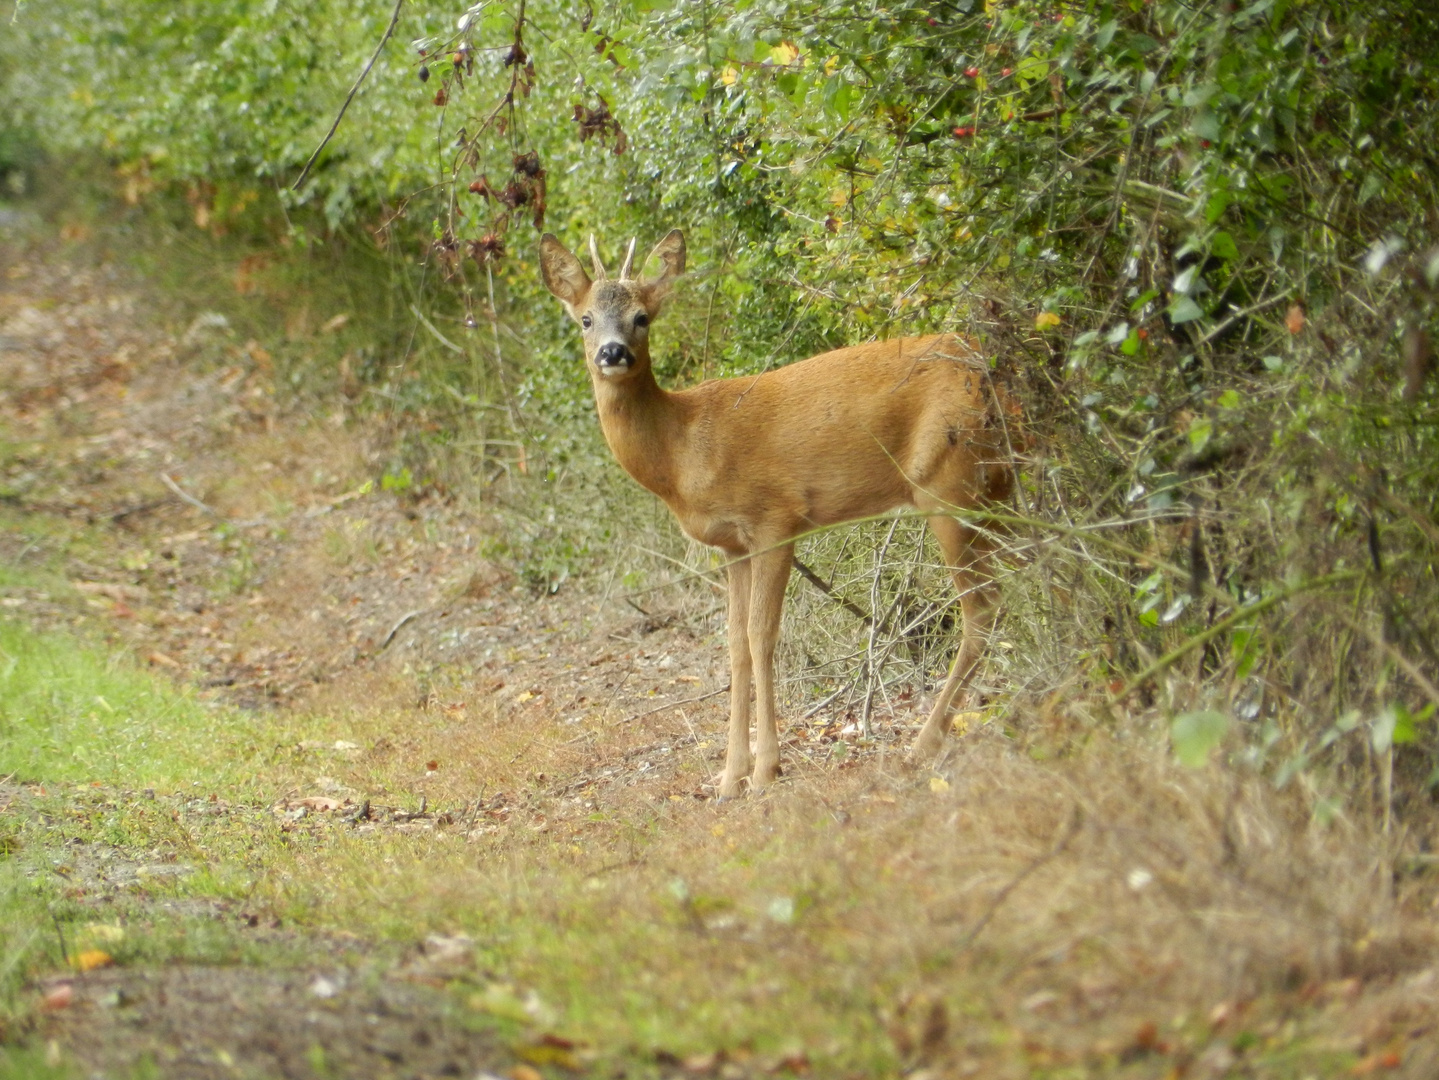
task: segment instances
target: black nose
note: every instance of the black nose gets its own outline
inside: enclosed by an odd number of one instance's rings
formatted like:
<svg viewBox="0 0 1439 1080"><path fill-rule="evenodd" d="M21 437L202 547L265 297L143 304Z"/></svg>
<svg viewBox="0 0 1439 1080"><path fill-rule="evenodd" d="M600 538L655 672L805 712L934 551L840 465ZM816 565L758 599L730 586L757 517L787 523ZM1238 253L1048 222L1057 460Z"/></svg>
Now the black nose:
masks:
<svg viewBox="0 0 1439 1080"><path fill-rule="evenodd" d="M619 342L608 342L600 347L596 354L596 363L601 367L623 365L627 366L634 362L634 356L627 346Z"/></svg>

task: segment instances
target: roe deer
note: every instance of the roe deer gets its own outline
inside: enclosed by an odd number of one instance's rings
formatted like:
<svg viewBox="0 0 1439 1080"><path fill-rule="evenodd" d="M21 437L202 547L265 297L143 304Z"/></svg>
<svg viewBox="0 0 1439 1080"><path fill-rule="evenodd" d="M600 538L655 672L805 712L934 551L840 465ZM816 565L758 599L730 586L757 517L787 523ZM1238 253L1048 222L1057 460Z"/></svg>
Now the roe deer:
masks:
<svg viewBox="0 0 1439 1080"><path fill-rule="evenodd" d="M1008 497L1014 464L1002 424L1007 401L989 381L984 360L967 339L954 335L903 338L839 349L754 376L710 381L674 393L658 387L650 365L649 326L687 259L683 234L673 229L650 254L663 268L653 281L632 277L633 239L616 279L609 278L590 237L594 279L552 233L541 237L540 260L544 283L580 326L603 436L623 469L668 505L688 535L729 555L728 583L731 698L726 763L718 794L736 796L747 773L752 791L760 791L779 775L773 661L795 538L808 530L912 505L925 513L961 597L963 641L912 751L927 758L942 748L952 704L977 667L995 608L990 539L949 514ZM753 756L749 740L751 678L755 689L757 739Z"/></svg>

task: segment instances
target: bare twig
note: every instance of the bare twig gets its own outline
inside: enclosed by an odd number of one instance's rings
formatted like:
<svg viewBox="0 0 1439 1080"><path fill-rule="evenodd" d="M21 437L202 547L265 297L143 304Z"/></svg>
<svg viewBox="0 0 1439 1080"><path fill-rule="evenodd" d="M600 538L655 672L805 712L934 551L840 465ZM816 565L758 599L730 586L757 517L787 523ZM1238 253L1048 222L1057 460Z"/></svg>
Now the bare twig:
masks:
<svg viewBox="0 0 1439 1080"><path fill-rule="evenodd" d="M619 722L628 723L674 707L701 701L726 693L731 689L729 683L719 689L696 696L667 703L630 716Z"/></svg>
<svg viewBox="0 0 1439 1080"><path fill-rule="evenodd" d="M449 340L420 310L416 305L411 304L410 309L412 313L439 343L457 354L463 355L465 351L462 347Z"/></svg>
<svg viewBox="0 0 1439 1080"><path fill-rule="evenodd" d="M872 617L857 605L838 593L809 567L797 557L793 557L793 564L800 576L844 609L852 614L862 622L869 623Z"/></svg>
<svg viewBox="0 0 1439 1080"><path fill-rule="evenodd" d="M1035 857L1002 887L983 914L971 929L958 944L957 951L962 952L968 949L987 926L1010 895L1029 877L1047 863L1062 854L1078 833L1083 823L1083 814L1080 808L1076 805L1064 830L1048 850Z"/></svg>
<svg viewBox="0 0 1439 1080"><path fill-rule="evenodd" d="M345 113L397 26L404 0L397 0L389 24L375 50L352 86L340 108L331 127L302 170L300 175L292 186L292 191L299 191L307 179L320 154L335 134Z"/></svg>
<svg viewBox="0 0 1439 1080"><path fill-rule="evenodd" d="M875 659L875 647L879 624L878 618L870 620L868 640L866 652L867 686L861 721L861 732L865 738L871 737L871 715L876 681L879 677L878 668ZM886 555L900 520L896 517L891 524L883 544L877 555L871 591L871 609L877 613L879 607L881 575Z"/></svg>
<svg viewBox="0 0 1439 1080"><path fill-rule="evenodd" d="M1351 627L1365 635L1373 645L1390 656L1401 669L1412 679L1437 707L1439 707L1439 688L1418 666L1378 633L1367 627L1361 627L1349 620Z"/></svg>
<svg viewBox="0 0 1439 1080"><path fill-rule="evenodd" d="M383 640L375 650L376 654L384 651L391 643L399 631L412 620L426 613L429 609L416 609L405 614L394 624Z"/></svg>
<svg viewBox="0 0 1439 1080"><path fill-rule="evenodd" d="M197 498L184 491L174 479L166 473L162 472L158 474L162 482L178 497L186 503L212 517L219 519L221 515L212 508Z"/></svg>

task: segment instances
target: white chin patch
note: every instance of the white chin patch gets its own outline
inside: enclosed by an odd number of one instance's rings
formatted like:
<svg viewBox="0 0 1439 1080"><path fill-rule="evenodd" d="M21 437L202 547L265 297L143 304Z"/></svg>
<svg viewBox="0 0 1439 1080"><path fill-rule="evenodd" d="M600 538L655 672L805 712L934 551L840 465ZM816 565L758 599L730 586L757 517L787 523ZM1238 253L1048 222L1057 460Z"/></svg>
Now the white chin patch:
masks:
<svg viewBox="0 0 1439 1080"><path fill-rule="evenodd" d="M598 366L602 376L609 377L625 373L629 370L631 365L627 364Z"/></svg>

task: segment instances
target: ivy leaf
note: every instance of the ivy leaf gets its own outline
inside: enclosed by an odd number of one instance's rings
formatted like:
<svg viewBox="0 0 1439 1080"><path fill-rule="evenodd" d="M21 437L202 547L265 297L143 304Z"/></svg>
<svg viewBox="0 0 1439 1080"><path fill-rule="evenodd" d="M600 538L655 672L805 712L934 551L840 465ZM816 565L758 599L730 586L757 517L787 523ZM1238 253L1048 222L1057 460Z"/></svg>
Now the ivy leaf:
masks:
<svg viewBox="0 0 1439 1080"><path fill-rule="evenodd" d="M1219 746L1227 732L1229 720L1224 714L1214 710L1201 710L1181 714L1175 717L1171 725L1171 739L1176 756L1183 765L1190 768L1200 768L1206 764L1213 750Z"/></svg>

